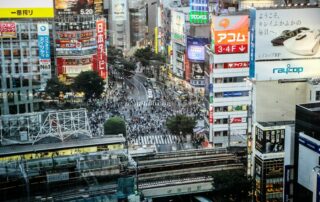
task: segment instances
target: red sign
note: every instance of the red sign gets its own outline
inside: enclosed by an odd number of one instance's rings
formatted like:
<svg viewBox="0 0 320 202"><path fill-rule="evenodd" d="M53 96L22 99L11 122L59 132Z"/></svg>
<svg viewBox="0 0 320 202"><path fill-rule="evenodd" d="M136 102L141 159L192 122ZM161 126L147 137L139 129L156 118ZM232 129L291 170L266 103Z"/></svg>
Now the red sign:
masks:
<svg viewBox="0 0 320 202"><path fill-rule="evenodd" d="M16 38L16 34L17 32L16 27L16 23L14 22L0 22L0 38Z"/></svg>
<svg viewBox="0 0 320 202"><path fill-rule="evenodd" d="M230 123L242 123L243 122L241 117L236 117L238 118L232 118L230 119Z"/></svg>
<svg viewBox="0 0 320 202"><path fill-rule="evenodd" d="M215 45L215 54L226 54L243 53L247 53L248 51L248 45L246 44L238 45L234 45L228 44L230 45Z"/></svg>
<svg viewBox="0 0 320 202"><path fill-rule="evenodd" d="M209 109L209 123L212 124L213 124L213 109L212 105Z"/></svg>
<svg viewBox="0 0 320 202"><path fill-rule="evenodd" d="M248 68L249 66L249 62L235 62L231 63L224 63L224 68Z"/></svg>
<svg viewBox="0 0 320 202"><path fill-rule="evenodd" d="M100 19L96 21L96 32L97 50L96 58L95 64L96 62L95 69L103 79L106 79L107 77L107 71L106 67L107 63L107 56L105 43L106 37L106 24L105 19Z"/></svg>

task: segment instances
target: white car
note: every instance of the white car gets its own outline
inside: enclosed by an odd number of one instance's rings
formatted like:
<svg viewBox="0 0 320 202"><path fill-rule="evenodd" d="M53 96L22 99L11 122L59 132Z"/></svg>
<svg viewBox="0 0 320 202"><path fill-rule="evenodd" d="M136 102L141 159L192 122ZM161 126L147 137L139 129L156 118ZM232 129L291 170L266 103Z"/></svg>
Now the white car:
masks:
<svg viewBox="0 0 320 202"><path fill-rule="evenodd" d="M151 89L148 89L147 95L148 99L153 99L153 93Z"/></svg>

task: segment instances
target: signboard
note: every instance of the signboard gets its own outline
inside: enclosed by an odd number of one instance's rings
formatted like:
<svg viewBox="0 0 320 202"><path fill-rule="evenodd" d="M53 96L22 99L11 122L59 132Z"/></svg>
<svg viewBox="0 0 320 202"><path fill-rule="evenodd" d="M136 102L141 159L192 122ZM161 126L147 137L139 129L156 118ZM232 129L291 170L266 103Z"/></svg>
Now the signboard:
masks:
<svg viewBox="0 0 320 202"><path fill-rule="evenodd" d="M246 118L242 117L232 117L234 118L230 118L230 123L245 123L246 122Z"/></svg>
<svg viewBox="0 0 320 202"><path fill-rule="evenodd" d="M127 20L127 15L128 11L127 6L127 0L113 0L112 2L111 0L112 6L112 20L115 21L123 21Z"/></svg>
<svg viewBox="0 0 320 202"><path fill-rule="evenodd" d="M106 23L105 19L100 19L96 21L96 26L97 40L96 38L97 44L97 48L96 61L94 61L96 65L95 64L95 69L103 79L106 79L107 77L107 71L106 67L107 63L107 55L105 42L106 38Z"/></svg>
<svg viewBox="0 0 320 202"><path fill-rule="evenodd" d="M248 29L249 25L248 21L248 16L214 16L214 21L213 19L214 27L213 34L214 38L212 43L214 46L215 54L225 54L244 53L248 53Z"/></svg>
<svg viewBox="0 0 320 202"><path fill-rule="evenodd" d="M269 64L272 72L274 68L284 68L288 67L282 62L286 59L290 68L303 65L303 72L295 73L291 73L291 69L283 74L283 71L277 71L272 77L269 73L267 80L288 79L302 78L319 76L318 65L314 66L314 60L320 59L320 51L319 47L320 41L320 14L320 8L307 8L303 9L283 9L261 10L250 10L250 17L251 21L250 28L251 32L250 43L250 78L256 77L257 80L265 80L264 71L270 72L270 70L264 69L262 73L260 70L266 66L266 62L270 60ZM304 72L314 72L314 74L307 74ZM296 60L300 60L299 64L296 64ZM304 65L302 62L304 59Z"/></svg>
<svg viewBox="0 0 320 202"><path fill-rule="evenodd" d="M206 38L197 38L189 36L187 38L187 51L188 59L194 61L204 61L205 59L205 45L208 44L208 39Z"/></svg>
<svg viewBox="0 0 320 202"><path fill-rule="evenodd" d="M39 56L39 63L41 68L41 65L50 65L51 61L50 52L50 46L49 29L49 25L46 23L39 23L37 28L38 30L38 38Z"/></svg>
<svg viewBox="0 0 320 202"><path fill-rule="evenodd" d="M180 12L172 11L171 31L171 39L177 42L181 43L185 43L184 40L184 36L185 36L184 32L185 18L185 14Z"/></svg>
<svg viewBox="0 0 320 202"><path fill-rule="evenodd" d="M189 19L190 23L195 24L207 24L209 20L208 19L208 0L190 0L190 8Z"/></svg>
<svg viewBox="0 0 320 202"><path fill-rule="evenodd" d="M249 62L233 62L231 63L224 63L223 66L225 68L248 68L249 66Z"/></svg>
<svg viewBox="0 0 320 202"><path fill-rule="evenodd" d="M30 1L22 0L0 0L0 18L52 18L54 17L54 13L53 0L34 0Z"/></svg>
<svg viewBox="0 0 320 202"><path fill-rule="evenodd" d="M0 22L0 38L16 38L17 32L16 23L14 22Z"/></svg>
<svg viewBox="0 0 320 202"><path fill-rule="evenodd" d="M102 14L103 10L102 1L94 0L55 0L55 4L56 12L57 15L85 15Z"/></svg>
<svg viewBox="0 0 320 202"><path fill-rule="evenodd" d="M191 66L192 75L192 79L204 79L204 63L200 63L190 62Z"/></svg>
<svg viewBox="0 0 320 202"><path fill-rule="evenodd" d="M229 92L223 92L223 97L237 97L244 96L248 96L248 91L231 91Z"/></svg>
<svg viewBox="0 0 320 202"><path fill-rule="evenodd" d="M267 153L283 152L284 150L284 143L285 133L285 129L264 130L263 130L257 126L256 128L256 135L255 140L256 138L255 147L256 149L262 153L262 154Z"/></svg>

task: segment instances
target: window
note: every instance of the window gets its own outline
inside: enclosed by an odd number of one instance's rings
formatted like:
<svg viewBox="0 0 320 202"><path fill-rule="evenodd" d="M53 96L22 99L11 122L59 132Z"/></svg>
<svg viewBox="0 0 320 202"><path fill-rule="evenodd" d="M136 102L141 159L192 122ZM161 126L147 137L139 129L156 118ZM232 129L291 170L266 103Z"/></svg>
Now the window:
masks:
<svg viewBox="0 0 320 202"><path fill-rule="evenodd" d="M316 91L315 101L316 99L316 101L320 101L320 91Z"/></svg>

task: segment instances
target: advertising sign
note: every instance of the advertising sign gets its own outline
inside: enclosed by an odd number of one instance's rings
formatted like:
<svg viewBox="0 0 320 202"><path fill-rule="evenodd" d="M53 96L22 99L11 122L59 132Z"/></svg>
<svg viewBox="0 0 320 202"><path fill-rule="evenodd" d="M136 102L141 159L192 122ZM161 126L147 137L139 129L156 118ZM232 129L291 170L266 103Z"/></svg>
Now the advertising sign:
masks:
<svg viewBox="0 0 320 202"><path fill-rule="evenodd" d="M49 29L49 25L46 23L39 23L38 26L38 38L39 56L39 60L40 66L43 65L49 65L50 63L50 46Z"/></svg>
<svg viewBox="0 0 320 202"><path fill-rule="evenodd" d="M190 23L195 24L207 24L209 20L208 19L208 0L190 0L190 10L189 17Z"/></svg>
<svg viewBox="0 0 320 202"><path fill-rule="evenodd" d="M96 63L95 69L103 79L106 79L107 77L107 71L106 67L107 63L107 55L105 42L106 38L106 23L105 19L100 19L96 21L97 45L97 52L96 59L95 63Z"/></svg>
<svg viewBox="0 0 320 202"><path fill-rule="evenodd" d="M85 15L102 14L103 10L102 1L94 0L55 0L55 4L56 12L57 15Z"/></svg>
<svg viewBox="0 0 320 202"><path fill-rule="evenodd" d="M284 145L285 129L265 130L260 129L262 128L256 127L256 141L255 145L256 149L262 153L268 153L283 152L284 150Z"/></svg>
<svg viewBox="0 0 320 202"><path fill-rule="evenodd" d="M172 40L177 41L175 42L185 43L184 40L184 33L185 17L184 13L176 12L177 11L172 11L171 31L171 36Z"/></svg>
<svg viewBox="0 0 320 202"><path fill-rule="evenodd" d="M0 38L16 38L17 32L16 27L16 23L14 22L0 22Z"/></svg>
<svg viewBox="0 0 320 202"><path fill-rule="evenodd" d="M244 53L248 53L248 29L249 25L248 21L248 16L214 16L213 22L214 24L213 37L214 35L214 46L215 54L223 54Z"/></svg>
<svg viewBox="0 0 320 202"><path fill-rule="evenodd" d="M234 118L230 118L230 123L245 123L246 122L246 118L240 117L232 117Z"/></svg>
<svg viewBox="0 0 320 202"><path fill-rule="evenodd" d="M112 20L115 21L122 21L127 20L127 0L113 0L112 3Z"/></svg>
<svg viewBox="0 0 320 202"><path fill-rule="evenodd" d="M248 91L231 91L229 92L223 92L223 97L237 97L244 96L248 96Z"/></svg>
<svg viewBox="0 0 320 202"><path fill-rule="evenodd" d="M204 63L200 63L190 62L191 66L192 75L192 79L204 79Z"/></svg>
<svg viewBox="0 0 320 202"><path fill-rule="evenodd" d="M257 42L255 45L255 61L264 60L290 59L309 58L319 58L320 56L319 46L320 38L320 8L307 8L303 9L299 9L255 10L255 41Z"/></svg>
<svg viewBox="0 0 320 202"><path fill-rule="evenodd" d="M204 61L205 59L205 45L208 44L208 39L206 38L197 38L189 36L187 38L187 52L188 58L189 60L198 61Z"/></svg>
<svg viewBox="0 0 320 202"><path fill-rule="evenodd" d="M249 62L233 62L231 63L224 63L223 67L226 68L248 68L249 66Z"/></svg>
<svg viewBox="0 0 320 202"><path fill-rule="evenodd" d="M0 0L0 18L53 18L54 16L54 11L53 0L34 0L30 1L22 0Z"/></svg>

